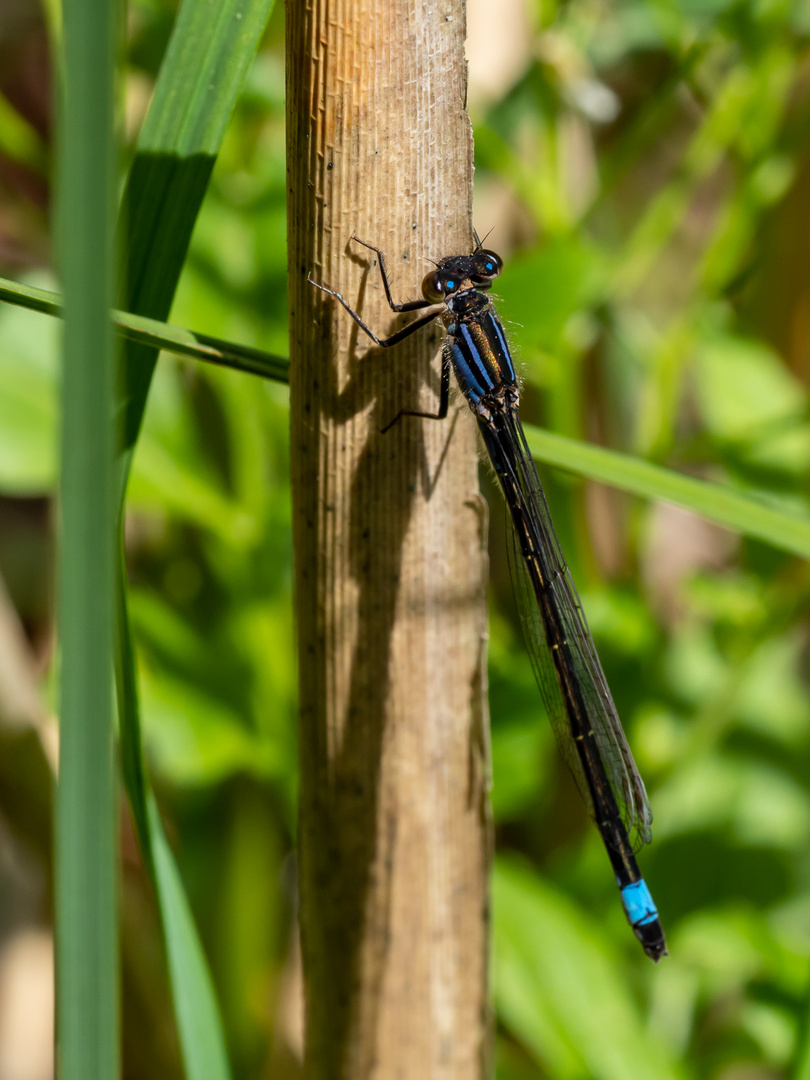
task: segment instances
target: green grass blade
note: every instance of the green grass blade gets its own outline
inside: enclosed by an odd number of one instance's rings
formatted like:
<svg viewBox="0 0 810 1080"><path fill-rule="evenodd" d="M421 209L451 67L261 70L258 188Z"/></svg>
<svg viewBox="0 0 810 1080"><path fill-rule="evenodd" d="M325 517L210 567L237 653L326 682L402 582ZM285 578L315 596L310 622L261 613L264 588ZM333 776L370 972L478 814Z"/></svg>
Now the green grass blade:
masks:
<svg viewBox="0 0 810 1080"><path fill-rule="evenodd" d="M196 1080L217 1080L230 1074L214 987L174 858L164 832L154 797L150 794L148 802L149 819L156 876L160 884L159 899L170 968L172 972L172 990L177 1023L183 1038L183 1053L187 1076Z"/></svg>
<svg viewBox="0 0 810 1080"><path fill-rule="evenodd" d="M143 823L148 841L143 847L149 870L155 882L165 939L171 982L171 989L186 1074L189 1080L223 1080L231 1075L213 982L172 852L165 835L156 801L149 787L141 756L140 721L129 619L126 607L126 585L122 561L119 594L119 631L117 680L122 745L127 755L127 788L132 803Z"/></svg>
<svg viewBox="0 0 810 1080"><path fill-rule="evenodd" d="M539 460L639 496L672 502L720 525L810 559L810 518L773 508L750 495L722 485L688 477L637 458L581 442L527 425L526 434L532 454Z"/></svg>
<svg viewBox="0 0 810 1080"><path fill-rule="evenodd" d="M210 4L187 0L182 5L141 136L125 193L124 218L129 230L126 310L163 320L168 316L191 234L225 128L270 12L274 0L223 0L213 10ZM132 344L126 351L124 400L125 418L122 488L142 418L157 352L151 348Z"/></svg>
<svg viewBox="0 0 810 1080"><path fill-rule="evenodd" d="M126 308L133 313L163 320L168 315L193 228L224 130L270 11L272 0L223 0L213 9L205 0L183 0L126 186L123 214L128 236ZM116 660L124 778L146 863L152 870L162 918L178 1029L187 1080L226 1080L230 1075L221 1020L205 957L170 849L164 835L143 768L136 675L124 594L119 609ZM125 422L118 480L121 503L158 352L154 346L128 341L118 410Z"/></svg>
<svg viewBox="0 0 810 1080"><path fill-rule="evenodd" d="M288 383L289 360L260 350L230 343L156 320L115 309L111 314L114 327L121 336L127 340L159 350L165 350L204 362L253 374L278 382ZM61 317L63 313L63 301L58 293L0 278L0 299L50 316Z"/></svg>
<svg viewBox="0 0 810 1080"><path fill-rule="evenodd" d="M751 495L722 485L688 477L645 461L527 425L527 436L538 459L642 497L670 501L720 525L805 557L810 557L810 518L776 509ZM123 337L133 342L284 383L288 383L289 361L285 358L210 337L156 320L122 311L113 311L113 324ZM62 315L62 300L58 294L0 278L0 299L54 316Z"/></svg>
<svg viewBox="0 0 810 1080"><path fill-rule="evenodd" d="M58 1072L62 1080L112 1080L119 1075L119 1006L116 884L117 807L113 752L111 644L114 612L115 518L112 413L114 374L113 336L109 321L116 265L113 250L114 201L113 86L115 58L116 5L72 0L65 11L65 95L60 132L59 209L62 272L65 282L65 306L59 590L61 742L57 803L56 888Z"/></svg>

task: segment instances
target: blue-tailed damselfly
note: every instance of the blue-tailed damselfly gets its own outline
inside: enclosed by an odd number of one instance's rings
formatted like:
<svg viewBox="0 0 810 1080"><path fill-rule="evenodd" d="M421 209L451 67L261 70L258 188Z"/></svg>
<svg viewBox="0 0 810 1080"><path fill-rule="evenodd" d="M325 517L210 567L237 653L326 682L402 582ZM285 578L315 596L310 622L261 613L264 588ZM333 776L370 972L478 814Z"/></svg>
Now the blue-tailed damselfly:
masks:
<svg viewBox="0 0 810 1080"><path fill-rule="evenodd" d="M381 250L354 238L377 254L387 301L394 312L423 311L419 318L384 340L377 337L340 294L309 280L337 300L378 347L392 347L439 316L446 327L439 410L434 414L401 409L389 426L404 415L440 419L447 416L451 368L476 419L511 515L512 574L528 652L560 748L600 833L612 865L627 919L647 955L656 962L668 952L655 905L638 867L634 853L651 838L652 812L608 687L583 610L555 532L541 484L519 418L519 384L501 322L486 292L503 267L499 256L478 244L473 254L444 257L422 283L422 299L398 305L393 301Z"/></svg>

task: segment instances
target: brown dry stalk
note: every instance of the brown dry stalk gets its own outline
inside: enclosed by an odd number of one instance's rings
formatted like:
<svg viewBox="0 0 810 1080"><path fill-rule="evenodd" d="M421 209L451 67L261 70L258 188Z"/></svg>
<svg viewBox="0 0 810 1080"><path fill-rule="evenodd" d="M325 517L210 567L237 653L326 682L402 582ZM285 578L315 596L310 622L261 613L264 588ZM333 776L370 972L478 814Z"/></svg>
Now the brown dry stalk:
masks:
<svg viewBox="0 0 810 1080"><path fill-rule="evenodd" d="M472 137L466 110L465 13L462 0L287 0L289 277L291 342L291 433L301 724L300 912L306 988L307 1075L312 1080L382 1078L479 1078L486 1075L489 1042L487 984L489 826L485 646L486 518L477 486L476 434L470 414L455 400L445 423L406 418L380 435L399 408L436 409L441 328L437 323L392 350L375 349L337 304L307 284L307 275L342 292L381 335L400 325L387 306L372 253L349 242L353 232L385 250L396 300L415 299L431 259L471 249Z"/></svg>

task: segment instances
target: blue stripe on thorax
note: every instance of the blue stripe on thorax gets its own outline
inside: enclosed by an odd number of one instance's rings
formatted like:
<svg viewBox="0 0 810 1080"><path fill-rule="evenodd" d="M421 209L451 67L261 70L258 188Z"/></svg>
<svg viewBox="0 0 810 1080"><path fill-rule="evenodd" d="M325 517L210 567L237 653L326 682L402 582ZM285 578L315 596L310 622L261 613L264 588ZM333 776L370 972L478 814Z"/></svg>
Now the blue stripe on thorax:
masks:
<svg viewBox="0 0 810 1080"><path fill-rule="evenodd" d="M485 312L477 319L453 324L450 329L449 340L458 380L465 395L473 405L478 404L485 395L505 384L513 385L516 381L514 369L502 329L496 317L490 312Z"/></svg>
<svg viewBox="0 0 810 1080"><path fill-rule="evenodd" d="M515 383L517 379L510 352L500 321L494 313L490 312L486 316L493 328L500 346L502 358L501 365L503 378L505 382L511 383Z"/></svg>
<svg viewBox="0 0 810 1080"><path fill-rule="evenodd" d="M449 339L458 380L465 395L473 404L477 404L486 393L493 388L488 376L484 362L468 328L464 323L459 323Z"/></svg>

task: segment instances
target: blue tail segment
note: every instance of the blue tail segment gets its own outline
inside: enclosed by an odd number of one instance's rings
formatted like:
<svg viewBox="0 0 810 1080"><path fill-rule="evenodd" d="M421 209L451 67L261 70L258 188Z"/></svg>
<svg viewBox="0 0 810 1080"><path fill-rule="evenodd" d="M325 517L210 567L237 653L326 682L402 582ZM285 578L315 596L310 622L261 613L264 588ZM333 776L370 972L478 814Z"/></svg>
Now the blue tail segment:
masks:
<svg viewBox="0 0 810 1080"><path fill-rule="evenodd" d="M647 956L657 963L662 956L668 955L663 931L660 924L657 910L648 887L643 879L639 879L624 886L617 880L624 909L628 921Z"/></svg>
<svg viewBox="0 0 810 1080"><path fill-rule="evenodd" d="M622 901L628 921L632 927L641 926L656 921L659 916L648 887L643 879L639 880L620 889Z"/></svg>

